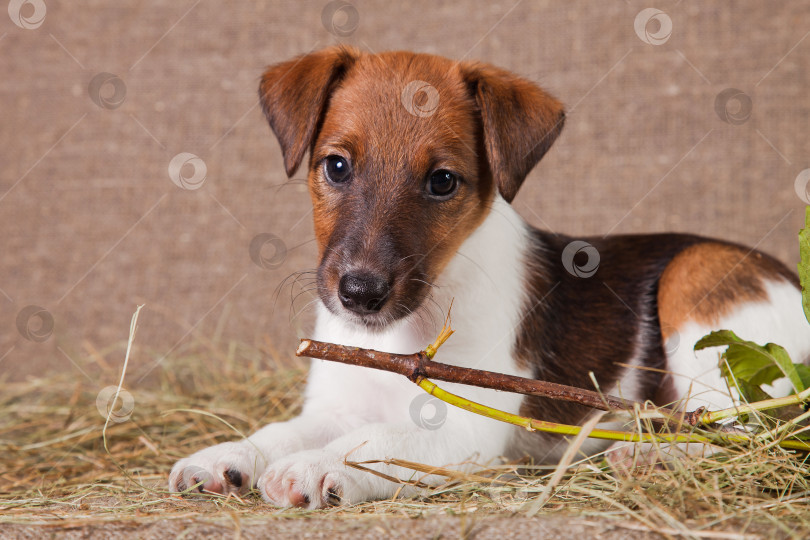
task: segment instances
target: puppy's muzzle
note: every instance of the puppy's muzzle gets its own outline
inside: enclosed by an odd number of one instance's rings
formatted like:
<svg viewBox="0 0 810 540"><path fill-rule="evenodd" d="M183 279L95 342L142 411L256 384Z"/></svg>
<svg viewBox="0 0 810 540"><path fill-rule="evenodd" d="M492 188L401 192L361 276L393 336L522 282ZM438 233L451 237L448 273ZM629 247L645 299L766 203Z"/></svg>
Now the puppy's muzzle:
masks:
<svg viewBox="0 0 810 540"><path fill-rule="evenodd" d="M387 300L391 289L386 279L379 275L368 273L347 273L342 276L338 286L338 295L343 306L348 309L361 315L379 312Z"/></svg>

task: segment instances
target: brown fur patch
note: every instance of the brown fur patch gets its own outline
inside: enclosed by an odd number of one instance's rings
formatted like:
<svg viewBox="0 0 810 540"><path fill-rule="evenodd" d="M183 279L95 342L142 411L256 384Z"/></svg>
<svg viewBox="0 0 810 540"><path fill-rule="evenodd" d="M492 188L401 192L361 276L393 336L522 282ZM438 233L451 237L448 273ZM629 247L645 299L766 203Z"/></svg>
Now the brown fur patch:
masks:
<svg viewBox="0 0 810 540"><path fill-rule="evenodd" d="M295 173L314 138L318 125L324 114L329 95L344 74L351 66L359 53L354 49L343 47L334 47L292 59L269 67L262 76L259 91L260 102L265 115L280 144L284 156L286 173L290 177Z"/></svg>
<svg viewBox="0 0 810 540"><path fill-rule="evenodd" d="M561 132L564 124L565 116L563 105L552 96L534 84L501 69L483 63L464 63L462 67L463 77L474 93L481 113L487 157L496 183L503 198L509 202L513 200L526 176L548 150Z"/></svg>
<svg viewBox="0 0 810 540"><path fill-rule="evenodd" d="M626 365L635 361L641 367L654 368L649 371L639 371L636 388L622 388L622 397L642 400L653 399L662 377L657 370L665 368L665 356L656 319L656 293L659 276L671 259L684 249L704 239L692 236L668 234L584 238L599 253L600 263L595 274L587 278L577 277L564 267L562 254L573 238L535 230L533 234L534 246L529 261L532 270L527 285L529 294L525 306L527 314L518 330L514 356L530 369L534 378L593 390L597 389L591 377L595 378L601 391L611 392L627 370ZM523 415L559 423L578 424L594 411L587 407L531 395L523 401L520 411ZM516 431L516 448L543 462L557 460L564 447L563 438L555 435Z"/></svg>
<svg viewBox="0 0 810 540"><path fill-rule="evenodd" d="M668 404L680 398L662 372L667 367L662 335L692 310L708 316L762 294L764 280L782 278L795 284L798 280L784 265L765 254L732 244L691 235L669 234L584 238L601 255L598 270L589 278L576 277L562 265L562 254L572 238L534 230L534 249L531 254L526 315L519 329L515 346L515 357L531 370L534 378L594 390L593 375L602 391L612 391L633 362L642 369L637 371L635 388L621 390L622 397ZM568 424L580 424L593 410L583 406L532 396L522 401L521 414L549 421ZM527 452L538 461L555 461L564 447L562 436L516 431L513 458Z"/></svg>
<svg viewBox="0 0 810 540"><path fill-rule="evenodd" d="M784 267L762 253L745 249L735 245L716 242L704 242L692 246L679 253L666 267L661 277L658 294L658 310L664 341L675 330L690 320L709 325L715 324L741 303L767 299L763 281L779 277L795 283L795 276L785 271Z"/></svg>

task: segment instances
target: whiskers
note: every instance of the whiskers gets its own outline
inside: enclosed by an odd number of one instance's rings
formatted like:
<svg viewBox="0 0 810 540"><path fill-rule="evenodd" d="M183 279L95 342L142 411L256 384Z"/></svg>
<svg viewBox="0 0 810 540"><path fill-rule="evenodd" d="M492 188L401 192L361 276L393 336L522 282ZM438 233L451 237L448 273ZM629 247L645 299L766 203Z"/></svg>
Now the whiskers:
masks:
<svg viewBox="0 0 810 540"><path fill-rule="evenodd" d="M290 322L292 322L306 310L318 301L317 269L308 269L294 272L284 278L276 288L274 295L273 307L275 308L281 293L285 286L289 285L290 294L289 299ZM303 295L308 295L311 299L301 308L296 310L296 301Z"/></svg>
<svg viewBox="0 0 810 540"><path fill-rule="evenodd" d="M395 310L408 315L408 320L416 324L421 333L433 333L438 326L438 321L444 321L444 310L434 296L434 290L439 290L438 286L424 279L412 277L408 280L429 286L428 289L421 302L419 307L414 311L401 302L395 303Z"/></svg>
<svg viewBox="0 0 810 540"><path fill-rule="evenodd" d="M408 281L427 286L427 291L419 303L419 307L414 310L410 308L401 301L395 303L394 310L398 315L407 316L407 320L416 325L420 333L433 333L438 327L438 321L444 321L444 310L434 296L434 291L439 291L440 287L434 283L423 278L424 274L415 270L429 253L414 253L403 257L398 261L398 265L403 265L406 261L410 262L409 267L405 269L404 274L418 273L419 277L409 277ZM415 259L411 263L408 259Z"/></svg>

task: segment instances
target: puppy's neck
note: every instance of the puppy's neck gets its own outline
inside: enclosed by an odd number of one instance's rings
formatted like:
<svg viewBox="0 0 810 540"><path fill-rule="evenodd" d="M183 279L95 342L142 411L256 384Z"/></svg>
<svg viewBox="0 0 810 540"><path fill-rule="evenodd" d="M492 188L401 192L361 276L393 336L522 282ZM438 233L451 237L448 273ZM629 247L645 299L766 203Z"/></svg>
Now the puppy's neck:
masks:
<svg viewBox="0 0 810 540"><path fill-rule="evenodd" d="M411 353L422 349L434 340L441 327L452 301L452 326L458 333L443 347L443 351L463 349L479 351L500 341L511 344L526 298L527 258L530 248L530 235L528 225L502 197L496 194L488 215L477 229L471 233L435 281L431 294L412 315L393 323L382 331L366 329L331 312L319 301L315 333L316 339L398 353Z"/></svg>
<svg viewBox="0 0 810 540"><path fill-rule="evenodd" d="M496 195L489 213L479 228L470 235L450 262L438 281L434 297L445 313L452 299L452 326L457 332L448 343L447 349L456 349L457 354L474 359L481 369L491 358L484 358L491 354L509 354L527 303L527 280L530 272L542 271L529 262L532 246L530 227L500 195ZM491 365L489 369L503 372L504 366Z"/></svg>
<svg viewBox="0 0 810 540"><path fill-rule="evenodd" d="M522 285L525 278L526 266L526 255L529 244L529 232L528 225L500 195L495 194L488 215L477 229L471 233L436 281L438 291L434 292L434 297L437 301L444 302L443 309L449 308L449 302L455 297L454 311L459 300L465 303L476 300L482 301L491 295L497 295L504 300L513 287Z"/></svg>

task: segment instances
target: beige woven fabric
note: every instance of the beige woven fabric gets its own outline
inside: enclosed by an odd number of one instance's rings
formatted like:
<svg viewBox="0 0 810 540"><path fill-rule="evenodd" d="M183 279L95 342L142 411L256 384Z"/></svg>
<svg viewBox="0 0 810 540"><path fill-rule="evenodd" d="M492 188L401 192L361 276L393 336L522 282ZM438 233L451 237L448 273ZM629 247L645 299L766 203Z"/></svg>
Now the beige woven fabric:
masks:
<svg viewBox="0 0 810 540"><path fill-rule="evenodd" d="M265 333L280 351L290 351L312 321L308 312L291 320L289 288L274 302L274 292L288 274L315 266L308 196L301 185L286 185L280 152L257 106L257 81L265 65L339 41L372 51L407 49L495 63L538 82L568 104L566 130L517 197L515 207L534 225L575 235L665 231L696 232L757 246L794 266L797 260L796 233L803 221L803 203L794 190L795 177L810 165L810 77L810 2L659 2L663 14L642 14L638 33L634 21L650 2L532 1L441 3L430 1L393 2L352 0L350 5L321 2L110 1L48 2L42 19L31 1L15 21L0 11L0 220L2 255L0 259L0 369L15 378L52 369L93 372L87 343L100 351L125 340L135 304L146 303L137 340L137 363L146 365L193 342L195 333L210 339L217 327L221 341L262 342ZM250 259L250 240L264 232L279 236L290 250L279 268L262 269ZM168 177L171 160L184 151L199 157L206 174L199 189L181 190ZM42 306L53 318L53 333L42 343L21 337L17 315L28 305ZM716 111L718 95L731 87L741 92L718 99L725 122ZM120 361L120 349L110 349L108 362ZM28 335L36 340L36 316Z"/></svg>

